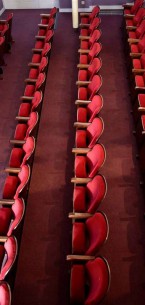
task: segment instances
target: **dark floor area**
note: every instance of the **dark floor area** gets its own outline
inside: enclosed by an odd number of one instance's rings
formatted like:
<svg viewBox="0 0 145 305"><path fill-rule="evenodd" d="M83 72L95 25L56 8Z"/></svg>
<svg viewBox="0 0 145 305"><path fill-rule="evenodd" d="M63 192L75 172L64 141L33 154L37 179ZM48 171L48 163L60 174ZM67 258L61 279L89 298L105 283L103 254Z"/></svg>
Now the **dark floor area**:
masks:
<svg viewBox="0 0 145 305"><path fill-rule="evenodd" d="M77 70L78 56L77 51L79 44L78 33L73 31L71 24L71 15L60 13L54 38L40 123L36 150L23 232L12 304L31 305L48 304L55 305L61 304L65 305L69 304L69 265L64 258L71 250L71 223L67 216L72 209L72 195L73 187L70 182L73 172L73 165L74 161L71 150L74 145L74 132L73 123L76 118L76 109L74 102L77 97L77 90L75 83L77 76ZM102 304L107 305L144 305L145 295L145 225L143 216L144 208L144 200L139 184L140 175L135 155L137 150L135 138L132 134L133 124L132 117L130 113L131 107L129 96L129 91L121 32L122 16L101 16L101 27L102 33L101 42L103 46L100 56L103 62L102 68L100 72L103 78L103 84L100 91L104 99L104 107L100 114L105 122L105 129L100 141L105 146L107 153L106 163L100 172L106 177L108 188L107 195L100 208L108 217L110 228L110 232L108 240L98 254L104 255L109 263L111 271L111 289ZM1 112L0 135L0 170L7 165L10 151L9 139L13 137L16 122L14 118L17 113L20 102L19 98L23 94L24 86L24 80L28 75L28 63L32 57L31 49L34 45L34 37L37 32L37 25L40 21L40 10L18 10L14 11L13 34L15 42L12 48L12 53L5 56L8 65L4 69L4 80L0 82ZM5 175L1 173L0 188L2 190Z"/></svg>

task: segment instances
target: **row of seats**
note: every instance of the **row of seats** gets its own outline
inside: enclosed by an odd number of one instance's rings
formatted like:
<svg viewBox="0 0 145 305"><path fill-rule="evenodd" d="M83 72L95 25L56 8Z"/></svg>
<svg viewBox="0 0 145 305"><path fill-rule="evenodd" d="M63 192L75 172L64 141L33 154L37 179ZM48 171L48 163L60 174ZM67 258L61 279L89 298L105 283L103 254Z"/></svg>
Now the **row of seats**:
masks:
<svg viewBox="0 0 145 305"><path fill-rule="evenodd" d="M49 14L41 15L41 23L37 26L39 27L33 52L31 63L28 64L29 68L29 74L25 82L26 83L23 96L20 98L21 102L16 119L18 122L16 126L13 139L9 141L13 145L9 159L8 166L5 170L7 174L4 184L2 198L0 201L1 208L0 209L0 304L5 305L11 304L11 290L13 289L19 251L19 246L21 238L28 195L32 168L39 124L44 94L46 78L50 57L52 41L53 41L54 29L55 22L58 9L54 7Z"/></svg>
<svg viewBox="0 0 145 305"><path fill-rule="evenodd" d="M141 170L142 182L144 185L145 181L145 159L144 155L145 149L145 137L144 139L145 131L145 8L140 6L143 5L143 1L136 0L132 8L137 7L137 8L133 15L131 14L124 14L124 31L125 51L125 55L127 59L127 67L130 89L130 93L132 109L131 112L133 115L135 129L133 132L136 136L137 143L138 147L138 152L137 156L139 160L140 170Z"/></svg>
<svg viewBox="0 0 145 305"><path fill-rule="evenodd" d="M4 78L3 77L3 71L2 66L6 66L6 64L4 58L4 54L10 52L11 46L14 41L12 37L12 27L13 13L10 13L5 20L0 20L0 79Z"/></svg>
<svg viewBox="0 0 145 305"><path fill-rule="evenodd" d="M71 304L84 304L91 305L100 303L107 293L110 285L110 270L108 262L104 257L96 256L101 247L108 239L109 229L109 225L107 217L102 211L97 211L107 192L107 186L106 179L99 172L106 160L106 151L104 145L98 142L104 130L104 124L103 120L99 115L103 105L103 97L99 94L102 83L102 79L98 72L100 71L102 64L101 58L98 57L101 51L102 46L99 40L101 36L101 32L100 28L101 20L99 16L100 8L96 5L91 13L80 13L80 47L78 51L79 55L78 74L78 79L76 83L78 87L78 99L74 102L77 106L77 120L74 124L76 129L75 142L75 146L72 150L75 156L74 165L74 176L70 181L74 183L73 200L73 212L69 214L69 218L72 219L72 254L67 256L67 260L71 262L70 289L70 300Z"/></svg>

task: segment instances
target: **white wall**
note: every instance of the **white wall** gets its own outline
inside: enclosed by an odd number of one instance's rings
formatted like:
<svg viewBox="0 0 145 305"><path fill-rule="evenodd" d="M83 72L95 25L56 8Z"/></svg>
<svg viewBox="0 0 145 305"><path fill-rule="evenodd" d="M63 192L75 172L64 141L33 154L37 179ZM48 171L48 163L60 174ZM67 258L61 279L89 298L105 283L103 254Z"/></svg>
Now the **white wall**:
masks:
<svg viewBox="0 0 145 305"><path fill-rule="evenodd" d="M5 9L32 9L47 8L51 8L55 6L59 7L59 0L3 0L3 2Z"/></svg>

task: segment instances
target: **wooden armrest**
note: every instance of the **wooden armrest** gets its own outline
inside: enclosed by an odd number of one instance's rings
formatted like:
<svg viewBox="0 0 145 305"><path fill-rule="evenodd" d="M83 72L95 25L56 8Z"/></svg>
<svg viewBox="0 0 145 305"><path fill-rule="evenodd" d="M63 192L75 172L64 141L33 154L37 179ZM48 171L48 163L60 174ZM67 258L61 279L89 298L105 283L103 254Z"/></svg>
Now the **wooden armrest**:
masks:
<svg viewBox="0 0 145 305"><path fill-rule="evenodd" d="M32 63L32 62L27 65L30 67L39 67L40 63Z"/></svg>
<svg viewBox="0 0 145 305"><path fill-rule="evenodd" d="M84 24L80 23L79 26L82 28L87 28L91 25L89 24Z"/></svg>
<svg viewBox="0 0 145 305"><path fill-rule="evenodd" d="M141 40L139 39L138 39L128 38L128 42L131 43L137 43Z"/></svg>
<svg viewBox="0 0 145 305"><path fill-rule="evenodd" d="M31 118L30 117L18 116L17 115L15 119L21 121L27 121Z"/></svg>
<svg viewBox="0 0 145 305"><path fill-rule="evenodd" d="M77 122L75 122L74 125L74 127L81 128L87 128L91 123Z"/></svg>
<svg viewBox="0 0 145 305"><path fill-rule="evenodd" d="M136 86L135 89L136 90L143 90L144 92L145 88L145 87L140 87Z"/></svg>
<svg viewBox="0 0 145 305"><path fill-rule="evenodd" d="M33 52L41 53L43 49L37 49L33 48L32 51Z"/></svg>
<svg viewBox="0 0 145 305"><path fill-rule="evenodd" d="M13 139L9 141L11 142L9 143L18 145L23 146L21 145L25 144L26 141L24 140L17 140Z"/></svg>
<svg viewBox="0 0 145 305"><path fill-rule="evenodd" d="M40 13L40 16L45 17L50 17L50 14L46 14L42 13L41 15Z"/></svg>
<svg viewBox="0 0 145 305"><path fill-rule="evenodd" d="M77 105L88 105L88 104L92 102L90 101L85 101L81 100L83 101L79 100L76 100L75 103Z"/></svg>
<svg viewBox="0 0 145 305"><path fill-rule="evenodd" d="M0 236L0 243L5 243L7 241L8 237L6 236Z"/></svg>
<svg viewBox="0 0 145 305"><path fill-rule="evenodd" d="M84 12L80 13L80 16L89 16L91 14L88 12Z"/></svg>
<svg viewBox="0 0 145 305"><path fill-rule="evenodd" d="M72 153L79 154L86 154L92 149L88 148L73 148L72 151Z"/></svg>
<svg viewBox="0 0 145 305"><path fill-rule="evenodd" d="M90 84L92 82L90 81L78 81L77 80L76 85L81 86L85 86Z"/></svg>
<svg viewBox="0 0 145 305"><path fill-rule="evenodd" d="M130 56L133 58L140 58L142 55L142 53L130 53Z"/></svg>
<svg viewBox="0 0 145 305"><path fill-rule="evenodd" d="M37 35L34 37L39 40L44 40L45 38L45 36L41 36Z"/></svg>
<svg viewBox="0 0 145 305"><path fill-rule="evenodd" d="M131 14L130 14L126 14L123 16L127 19L132 19L136 16Z"/></svg>
<svg viewBox="0 0 145 305"><path fill-rule="evenodd" d="M92 180L91 178L82 178L74 177L71 179L71 183L84 184L86 184Z"/></svg>
<svg viewBox="0 0 145 305"><path fill-rule="evenodd" d="M24 82L29 83L27 82L32 83L36 83L37 79L32 79L28 78L24 80L26 81Z"/></svg>
<svg viewBox="0 0 145 305"><path fill-rule="evenodd" d="M45 28L47 28L49 26L45 24L38 24L38 27Z"/></svg>
<svg viewBox="0 0 145 305"><path fill-rule="evenodd" d="M138 107L138 111L141 112L145 112L145 107Z"/></svg>
<svg viewBox="0 0 145 305"><path fill-rule="evenodd" d="M92 217L93 214L87 213L77 213L73 212L75 213L69 213L68 217L71 219L85 219L91 217Z"/></svg>
<svg viewBox="0 0 145 305"><path fill-rule="evenodd" d="M18 174L21 170L22 169L18 168L7 167L6 169L5 167L5 172L10 173Z"/></svg>
<svg viewBox="0 0 145 305"><path fill-rule="evenodd" d="M136 74L143 74L145 71L145 69L132 69L132 72Z"/></svg>
<svg viewBox="0 0 145 305"><path fill-rule="evenodd" d="M3 205L10 205L10 206L14 204L15 202L15 200L13 199L0 199L0 204Z"/></svg>
<svg viewBox="0 0 145 305"><path fill-rule="evenodd" d="M80 261L84 260L86 261L90 260L94 260L95 258L95 256L83 255L67 255L66 259L69 261L76 260L80 260L78 261L82 260Z"/></svg>
<svg viewBox="0 0 145 305"><path fill-rule="evenodd" d="M85 49L87 50L83 49L78 49L78 53L84 54L88 54L90 51L90 50Z"/></svg>
<svg viewBox="0 0 145 305"><path fill-rule="evenodd" d="M20 100L26 100L30 101L34 98L32 97L27 96L24 96L20 97Z"/></svg>
<svg viewBox="0 0 145 305"><path fill-rule="evenodd" d="M79 38L81 40L89 40L90 38L90 36L84 36L80 35Z"/></svg>
<svg viewBox="0 0 145 305"><path fill-rule="evenodd" d="M81 69L86 69L91 65L87 64L78 64L77 67Z"/></svg>
<svg viewBox="0 0 145 305"><path fill-rule="evenodd" d="M126 30L136 30L138 28L135 26L126 26Z"/></svg>

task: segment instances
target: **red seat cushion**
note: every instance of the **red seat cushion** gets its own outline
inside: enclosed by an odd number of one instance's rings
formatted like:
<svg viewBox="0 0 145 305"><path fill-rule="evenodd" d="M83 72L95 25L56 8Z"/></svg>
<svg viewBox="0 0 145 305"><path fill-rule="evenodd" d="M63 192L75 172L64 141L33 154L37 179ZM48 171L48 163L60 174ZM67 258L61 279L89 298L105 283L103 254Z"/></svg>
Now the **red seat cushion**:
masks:
<svg viewBox="0 0 145 305"><path fill-rule="evenodd" d="M35 85L27 85L25 88L24 96L25 95L26 96L30 96L30 97L34 95L35 87Z"/></svg>
<svg viewBox="0 0 145 305"><path fill-rule="evenodd" d="M73 265L71 269L70 289L70 296L72 304L84 304L85 294L85 277L84 266L82 265Z"/></svg>
<svg viewBox="0 0 145 305"><path fill-rule="evenodd" d="M142 75L136 75L135 78L135 83L137 87L144 87L145 86L144 81L144 79Z"/></svg>
<svg viewBox="0 0 145 305"><path fill-rule="evenodd" d="M19 178L16 176L8 176L5 181L3 192L3 198L6 199L13 199L16 192L16 190L19 184Z"/></svg>
<svg viewBox="0 0 145 305"><path fill-rule="evenodd" d="M32 79L37 79L39 74L39 69L31 68L29 74L29 78Z"/></svg>
<svg viewBox="0 0 145 305"><path fill-rule="evenodd" d="M2 265L2 264L5 252L4 246L2 245L0 245L0 270Z"/></svg>
<svg viewBox="0 0 145 305"><path fill-rule="evenodd" d="M81 40L80 48L83 49L89 49L89 42L85 40Z"/></svg>
<svg viewBox="0 0 145 305"><path fill-rule="evenodd" d="M14 139L19 140L24 140L28 127L27 124L18 124L16 127L15 132Z"/></svg>
<svg viewBox="0 0 145 305"><path fill-rule="evenodd" d="M85 254L86 248L86 238L85 233L86 235L85 230L85 224L80 222L75 222L74 224L73 222L72 237L72 248L73 254Z"/></svg>
<svg viewBox="0 0 145 305"><path fill-rule="evenodd" d="M77 121L80 122L87 122L87 110L84 106L84 109L83 107L79 107L77 111Z"/></svg>
<svg viewBox="0 0 145 305"><path fill-rule="evenodd" d="M75 158L75 175L76 177L85 178L87 177L86 164L86 157L84 156L77 155Z"/></svg>
<svg viewBox="0 0 145 305"><path fill-rule="evenodd" d="M89 80L88 79L88 75L87 70L79 70L78 75L78 80L83 81Z"/></svg>
<svg viewBox="0 0 145 305"><path fill-rule="evenodd" d="M138 53L139 52L138 45L139 44L131 44L131 52L134 53Z"/></svg>
<svg viewBox="0 0 145 305"><path fill-rule="evenodd" d="M29 116L29 115L31 111L31 107L32 107L31 103L21 103L18 114L20 116L25 116L23 117L27 116L25 117Z"/></svg>
<svg viewBox="0 0 145 305"><path fill-rule="evenodd" d="M138 98L139 106L141 107L145 107L145 94L138 94Z"/></svg>
<svg viewBox="0 0 145 305"><path fill-rule="evenodd" d="M38 49L42 49L44 45L45 41L44 43L44 40L37 40L35 44L35 48Z"/></svg>
<svg viewBox="0 0 145 305"><path fill-rule="evenodd" d="M32 63L40 63L41 59L41 54L34 54L32 57Z"/></svg>
<svg viewBox="0 0 145 305"><path fill-rule="evenodd" d="M1 237L2 235L6 236L9 228L9 226L11 222L12 216L13 216L12 209L10 208L3 207L1 208L0 209L0 233Z"/></svg>
<svg viewBox="0 0 145 305"><path fill-rule="evenodd" d="M73 198L73 202L74 210L77 212L85 212L86 210L86 188L83 186L76 186L74 187Z"/></svg>
<svg viewBox="0 0 145 305"><path fill-rule="evenodd" d="M140 59L133 59L133 68L136 69L141 69L141 63Z"/></svg>
<svg viewBox="0 0 145 305"><path fill-rule="evenodd" d="M87 100L88 96L88 92L87 88L83 87L80 87L78 90L78 99L83 100Z"/></svg>
<svg viewBox="0 0 145 305"><path fill-rule="evenodd" d="M80 148L82 147L86 148L84 147L88 147L87 146L86 131L84 130L76 130L76 147Z"/></svg>
<svg viewBox="0 0 145 305"><path fill-rule="evenodd" d="M79 63L82 64L88 64L88 56L84 54L81 54L80 56Z"/></svg>
<svg viewBox="0 0 145 305"><path fill-rule="evenodd" d="M11 152L9 163L10 168L11 167L14 167L19 168L22 162L24 156L24 152L22 148L14 147Z"/></svg>

